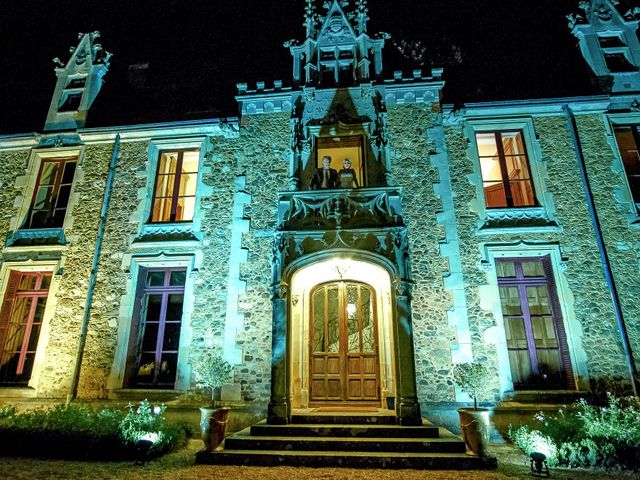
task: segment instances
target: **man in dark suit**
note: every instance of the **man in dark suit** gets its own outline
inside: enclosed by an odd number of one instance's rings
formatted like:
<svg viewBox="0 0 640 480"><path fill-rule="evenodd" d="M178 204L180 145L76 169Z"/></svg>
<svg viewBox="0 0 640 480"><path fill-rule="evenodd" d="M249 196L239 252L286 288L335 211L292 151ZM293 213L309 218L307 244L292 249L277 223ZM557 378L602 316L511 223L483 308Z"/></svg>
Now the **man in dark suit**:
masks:
<svg viewBox="0 0 640 480"><path fill-rule="evenodd" d="M334 189L338 187L339 181L338 175L336 169L330 168L331 160L331 156L324 156L322 160L323 166L322 168L317 168L315 173L311 181L310 187L312 190L323 189Z"/></svg>

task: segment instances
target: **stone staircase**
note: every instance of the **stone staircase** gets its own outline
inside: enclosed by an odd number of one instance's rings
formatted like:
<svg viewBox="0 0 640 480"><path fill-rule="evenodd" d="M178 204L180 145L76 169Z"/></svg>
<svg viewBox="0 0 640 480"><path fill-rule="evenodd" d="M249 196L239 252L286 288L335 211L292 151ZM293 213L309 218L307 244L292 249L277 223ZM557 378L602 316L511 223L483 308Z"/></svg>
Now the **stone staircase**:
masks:
<svg viewBox="0 0 640 480"><path fill-rule="evenodd" d="M261 422L227 437L222 451L197 453L196 462L202 464L266 466L349 467L353 468L426 469L462 470L495 468L497 464L495 458L482 458L466 455L464 442L447 430L433 425L424 420L422 426L410 427L396 425L396 417L392 415L350 414L312 414L293 416L291 425L271 425Z"/></svg>

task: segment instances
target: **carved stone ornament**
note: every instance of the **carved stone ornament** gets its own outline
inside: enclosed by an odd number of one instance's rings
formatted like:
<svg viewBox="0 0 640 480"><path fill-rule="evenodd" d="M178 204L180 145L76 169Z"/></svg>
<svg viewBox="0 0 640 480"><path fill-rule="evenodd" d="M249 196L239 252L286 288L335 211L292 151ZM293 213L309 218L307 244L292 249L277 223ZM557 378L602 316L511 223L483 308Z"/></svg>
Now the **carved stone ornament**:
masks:
<svg viewBox="0 0 640 480"><path fill-rule="evenodd" d="M633 112L639 112L640 110L640 102L637 100L639 99L634 99L630 106L630 111Z"/></svg>
<svg viewBox="0 0 640 480"><path fill-rule="evenodd" d="M321 196L312 194L304 195L290 195L290 207L285 213L281 223L283 228L290 230L311 229L357 228L381 226L394 226L403 225L403 221L391 204L390 198L387 192L369 194L363 193L353 194L339 192Z"/></svg>
<svg viewBox="0 0 640 480"><path fill-rule="evenodd" d="M281 282L270 286L269 290L271 294L273 299L286 299L288 292L288 286L285 282Z"/></svg>
<svg viewBox="0 0 640 480"><path fill-rule="evenodd" d="M413 289L413 283L405 280L399 280L394 282L394 288L397 298L406 298L407 300L411 300L412 293Z"/></svg>
<svg viewBox="0 0 640 480"><path fill-rule="evenodd" d="M488 273L491 273L495 271L495 264L492 262L486 260L482 260L480 264L480 269Z"/></svg>

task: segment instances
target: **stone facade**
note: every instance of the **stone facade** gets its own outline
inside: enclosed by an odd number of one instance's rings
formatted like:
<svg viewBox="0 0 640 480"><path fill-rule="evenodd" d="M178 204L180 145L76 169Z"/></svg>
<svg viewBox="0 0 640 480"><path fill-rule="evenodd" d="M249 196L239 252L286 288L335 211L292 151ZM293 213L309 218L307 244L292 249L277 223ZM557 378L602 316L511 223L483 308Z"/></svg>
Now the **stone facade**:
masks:
<svg viewBox="0 0 640 480"><path fill-rule="evenodd" d="M497 258L548 257L571 364L567 388L580 391L630 383L621 337L582 178L567 111L573 111L586 172L632 351L640 350L640 234L637 205L633 202L613 130L616 125L634 125L640 121L636 100L625 93L558 101L473 104L459 110L441 103L442 71L404 77L399 71L388 81L379 80L385 35L368 37L365 18L361 16L355 32L337 1L332 3L322 26L309 16L305 49L327 53L328 46L366 44L371 50L356 50L353 69L375 62L370 71L358 70L346 88L325 85L297 44L290 44L295 59L293 88L239 85L241 118L121 128L97 128L0 138L0 241L2 245L0 292L5 293L10 271L46 271L54 274L31 378L18 389L0 385L0 396L65 397L71 383L86 299L90 297L91 310L77 393L82 398L114 398L130 390L131 356L135 356L141 273L148 268L185 268L185 293L174 390L180 392L196 388L191 366L203 353L214 350L234 365L234 381L242 386L242 399L269 407L269 421L282 421L309 396L309 311L296 295L329 280L341 282L344 274L330 262L342 261L354 268L369 262L386 297L379 300L385 355L380 365L386 390L375 401L394 403L402 422L410 424L432 407L468 401L453 382L453 365L474 360L490 367L493 391L483 401L493 403L514 393L495 266ZM518 130L524 139L537 202L532 208L489 209L486 204L475 133ZM150 221L161 151L198 150L200 157L193 220L175 223ZM42 161L60 156L76 156L78 164L63 226L43 232L24 228ZM368 182L357 189L310 190L310 179L319 166L319 144L345 137L357 137ZM331 265L334 274L293 284L296 273L320 264ZM98 241L101 208L108 193L109 205L101 246ZM92 257L100 245L96 285L90 285ZM109 165L114 155L118 163L109 185Z"/></svg>

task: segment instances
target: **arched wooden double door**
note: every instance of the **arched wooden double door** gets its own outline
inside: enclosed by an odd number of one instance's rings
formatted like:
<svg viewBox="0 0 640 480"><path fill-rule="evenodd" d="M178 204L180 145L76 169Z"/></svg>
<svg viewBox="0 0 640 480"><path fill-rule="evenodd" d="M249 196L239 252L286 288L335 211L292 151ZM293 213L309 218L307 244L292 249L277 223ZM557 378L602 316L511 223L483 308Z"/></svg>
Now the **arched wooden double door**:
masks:
<svg viewBox="0 0 640 480"><path fill-rule="evenodd" d="M310 403L315 404L337 403L378 404L380 400L380 385L378 337L374 289L365 284L351 281L340 281L320 285L312 290L310 302Z"/></svg>

